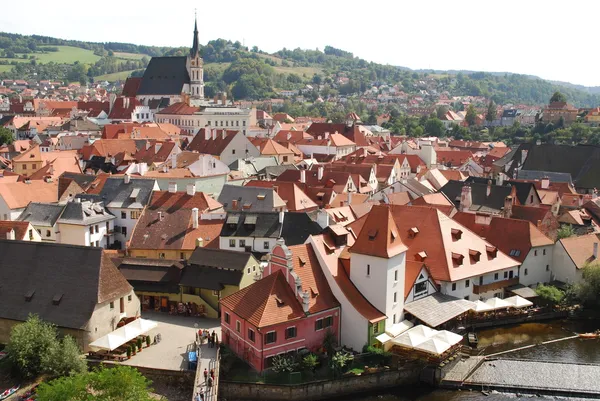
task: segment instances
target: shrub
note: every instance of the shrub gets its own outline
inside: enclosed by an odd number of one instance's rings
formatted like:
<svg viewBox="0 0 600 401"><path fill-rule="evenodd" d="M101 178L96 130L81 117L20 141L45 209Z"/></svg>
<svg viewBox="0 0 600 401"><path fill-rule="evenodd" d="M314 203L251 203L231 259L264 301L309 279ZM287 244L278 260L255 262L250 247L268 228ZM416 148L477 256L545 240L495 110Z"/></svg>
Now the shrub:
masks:
<svg viewBox="0 0 600 401"><path fill-rule="evenodd" d="M138 337L136 341L137 346L138 350L142 351L142 339Z"/></svg>
<svg viewBox="0 0 600 401"><path fill-rule="evenodd" d="M148 347L150 346L151 342L150 336L147 335L145 339L146 341L146 346Z"/></svg>
<svg viewBox="0 0 600 401"><path fill-rule="evenodd" d="M295 362L293 357L283 354L285 355L278 355L273 358L272 370L277 373L289 373L294 372L298 364Z"/></svg>
<svg viewBox="0 0 600 401"><path fill-rule="evenodd" d="M544 301L550 304L556 305L561 303L565 296L564 292L557 288L553 286L539 285L536 289L536 294Z"/></svg>
<svg viewBox="0 0 600 401"><path fill-rule="evenodd" d="M130 358L131 358L132 352L132 347L129 345L128 345L126 350L127 354L127 357Z"/></svg>
<svg viewBox="0 0 600 401"><path fill-rule="evenodd" d="M302 360L302 367L304 370L312 372L316 369L319 363L318 357L314 354L310 354L305 356Z"/></svg>

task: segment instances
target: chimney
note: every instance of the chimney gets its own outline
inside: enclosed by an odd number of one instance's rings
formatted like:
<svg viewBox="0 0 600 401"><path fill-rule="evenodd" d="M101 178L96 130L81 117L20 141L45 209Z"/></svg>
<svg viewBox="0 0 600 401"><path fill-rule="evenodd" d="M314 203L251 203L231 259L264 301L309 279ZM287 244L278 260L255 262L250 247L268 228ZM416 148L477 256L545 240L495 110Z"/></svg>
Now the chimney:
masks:
<svg viewBox="0 0 600 401"><path fill-rule="evenodd" d="M287 140L289 141L290 140L292 136L291 132L288 132L287 135Z"/></svg>
<svg viewBox="0 0 600 401"><path fill-rule="evenodd" d="M513 201L513 197L509 195L505 198L503 212L503 217L508 218L510 218L512 215L512 209Z"/></svg>
<svg viewBox="0 0 600 401"><path fill-rule="evenodd" d="M163 212L161 211L158 212L158 217L159 221L162 221L164 217Z"/></svg>
<svg viewBox="0 0 600 401"><path fill-rule="evenodd" d="M225 139L226 137L226 130L222 130L222 139Z"/></svg>
<svg viewBox="0 0 600 401"><path fill-rule="evenodd" d="M548 189L550 181L548 177L543 177L541 181L541 188L544 189Z"/></svg>
<svg viewBox="0 0 600 401"><path fill-rule="evenodd" d="M196 229L198 228L199 222L198 223L199 215L199 209L197 208L193 208L192 211L192 218L193 228Z"/></svg>
<svg viewBox="0 0 600 401"><path fill-rule="evenodd" d="M302 306L305 313L308 313L309 308L310 296L309 292L305 290L302 294Z"/></svg>
<svg viewBox="0 0 600 401"><path fill-rule="evenodd" d="M237 210L238 208L238 201L237 199L233 199L232 202L232 210Z"/></svg>
<svg viewBox="0 0 600 401"><path fill-rule="evenodd" d="M177 153L172 153L171 158L171 168L174 169L177 167Z"/></svg>
<svg viewBox="0 0 600 401"><path fill-rule="evenodd" d="M171 193L176 193L177 191L177 183L175 182L169 182L168 187L168 192Z"/></svg>
<svg viewBox="0 0 600 401"><path fill-rule="evenodd" d="M75 202L77 203L81 203L81 198L75 198Z"/></svg>
<svg viewBox="0 0 600 401"><path fill-rule="evenodd" d="M283 224L285 213L284 211L280 211L279 214L279 223L282 224Z"/></svg>
<svg viewBox="0 0 600 401"><path fill-rule="evenodd" d="M324 172L324 166L318 166L318 170L317 168L318 174L318 179L320 182L323 178Z"/></svg>
<svg viewBox="0 0 600 401"><path fill-rule="evenodd" d="M325 132L324 137L325 139L329 139L330 134L328 133L330 132Z"/></svg>
<svg viewBox="0 0 600 401"><path fill-rule="evenodd" d="M491 193L491 191L492 181L490 180L487 181L486 193L486 197L489 197Z"/></svg>
<svg viewBox="0 0 600 401"><path fill-rule="evenodd" d="M347 201L349 207L352 203L352 192L348 192L347 195Z"/></svg>
<svg viewBox="0 0 600 401"><path fill-rule="evenodd" d="M497 185L503 186L502 185L504 184L503 179L503 174L501 173L499 173L497 178L496 181Z"/></svg>
<svg viewBox="0 0 600 401"><path fill-rule="evenodd" d="M129 174L125 174L124 177L124 182L125 184L129 184L130 182L130 176Z"/></svg>
<svg viewBox="0 0 600 401"><path fill-rule="evenodd" d="M15 240L16 237L15 232L13 228L11 228L10 231L8 231L6 235L6 239L11 240ZM595 244L596 246L596 251L597 249L597 244Z"/></svg>
<svg viewBox="0 0 600 401"><path fill-rule="evenodd" d="M300 181L301 183L305 183L306 181L306 171L303 169L301 169L300 172Z"/></svg>
<svg viewBox="0 0 600 401"><path fill-rule="evenodd" d="M187 190L187 194L191 196L194 196L196 192L196 188L195 184L188 184L186 190Z"/></svg>
<svg viewBox="0 0 600 401"><path fill-rule="evenodd" d="M212 139L214 140L216 139L217 131L218 130L214 129L212 131Z"/></svg>
<svg viewBox="0 0 600 401"><path fill-rule="evenodd" d="M460 211L463 212L468 211L469 209L472 205L472 190L470 186L471 185L464 185L461 190Z"/></svg>
<svg viewBox="0 0 600 401"><path fill-rule="evenodd" d="M210 140L211 136L211 129L209 128L204 128L205 140Z"/></svg>

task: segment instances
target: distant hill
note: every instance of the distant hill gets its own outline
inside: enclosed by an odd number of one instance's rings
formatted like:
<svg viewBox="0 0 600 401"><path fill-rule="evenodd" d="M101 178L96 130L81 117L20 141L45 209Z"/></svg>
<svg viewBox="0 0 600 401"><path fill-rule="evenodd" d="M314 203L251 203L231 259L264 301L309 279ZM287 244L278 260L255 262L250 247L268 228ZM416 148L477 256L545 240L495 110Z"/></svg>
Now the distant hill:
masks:
<svg viewBox="0 0 600 401"><path fill-rule="evenodd" d="M546 104L555 90L563 92L572 104L582 107L600 106L600 87L588 87L562 82L547 81L534 76L500 72L413 70L403 67L379 64L355 57L353 53L325 45L324 50L283 49L270 55L255 48L249 49L238 42L216 39L201 47L201 54L206 64L205 75L207 97L218 91L228 91L236 98L258 99L276 95L278 90L303 88L307 84L326 84L326 91L313 94L313 98L335 94L353 96L379 84L398 85L406 93L419 93L424 88L439 93L447 91L454 95L486 96L501 104L511 103ZM22 78L57 79L86 82L93 79L110 80L122 80L131 75L140 76L152 56L179 56L188 54L188 47L161 47L112 42L102 43L68 40L36 35L29 36L0 32L0 78ZM429 78L427 87L422 86L423 78Z"/></svg>

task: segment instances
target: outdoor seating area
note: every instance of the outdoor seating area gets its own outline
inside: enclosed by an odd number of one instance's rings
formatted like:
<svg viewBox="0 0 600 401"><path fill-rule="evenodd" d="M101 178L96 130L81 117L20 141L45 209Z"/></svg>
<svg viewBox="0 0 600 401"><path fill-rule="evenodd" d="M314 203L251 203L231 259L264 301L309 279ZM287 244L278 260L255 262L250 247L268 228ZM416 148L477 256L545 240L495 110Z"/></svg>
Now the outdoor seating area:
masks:
<svg viewBox="0 0 600 401"><path fill-rule="evenodd" d="M484 302L479 300L474 302L474 306L471 308L471 312L468 318L469 322L490 320L507 319L535 313L541 309L539 308L534 308L534 303L517 295L505 299L491 298Z"/></svg>
<svg viewBox="0 0 600 401"><path fill-rule="evenodd" d="M384 348L395 355L404 356L409 355L413 358L424 360L437 363L448 358L457 353L460 348L460 344L463 340L463 336L444 330L438 331L424 325L419 325L405 331L401 334L383 343Z"/></svg>
<svg viewBox="0 0 600 401"><path fill-rule="evenodd" d="M139 294L138 293L143 311L167 312L172 315L178 315L194 317L200 317L202 318L207 317L206 307L202 304L197 304L193 302L179 302L170 300L168 296L158 296Z"/></svg>
<svg viewBox="0 0 600 401"><path fill-rule="evenodd" d="M109 360L122 362L130 358L138 352L154 343L160 342L160 335L156 335L153 340L146 334L151 330L157 327L157 323L149 320L139 318L122 325L112 332L99 338L90 344L90 347L97 350L88 352L88 358L92 359Z"/></svg>

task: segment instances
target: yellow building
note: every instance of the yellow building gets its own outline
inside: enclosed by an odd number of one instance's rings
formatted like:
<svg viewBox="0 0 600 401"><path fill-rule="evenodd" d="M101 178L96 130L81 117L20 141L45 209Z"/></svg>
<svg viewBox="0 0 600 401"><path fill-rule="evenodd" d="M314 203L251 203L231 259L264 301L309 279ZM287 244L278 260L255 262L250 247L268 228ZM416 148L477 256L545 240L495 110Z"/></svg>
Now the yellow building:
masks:
<svg viewBox="0 0 600 401"><path fill-rule="evenodd" d="M31 148L25 152L17 156L12 159L13 171L16 173L25 177L28 177L43 167L43 161L40 150L39 145L36 145Z"/></svg>

